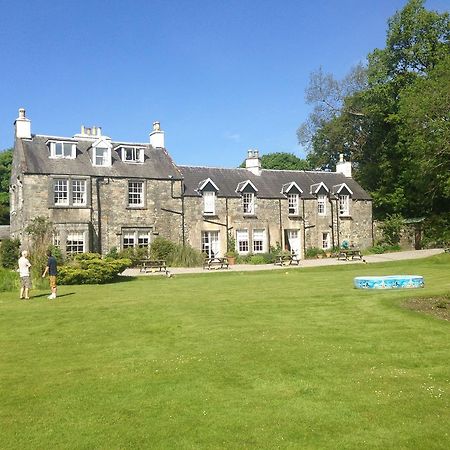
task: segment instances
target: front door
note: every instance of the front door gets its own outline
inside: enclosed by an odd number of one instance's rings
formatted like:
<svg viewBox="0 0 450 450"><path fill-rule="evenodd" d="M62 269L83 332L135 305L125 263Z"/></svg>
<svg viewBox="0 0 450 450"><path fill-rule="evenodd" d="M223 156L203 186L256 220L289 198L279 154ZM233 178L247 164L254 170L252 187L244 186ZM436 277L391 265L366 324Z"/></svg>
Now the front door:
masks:
<svg viewBox="0 0 450 450"><path fill-rule="evenodd" d="M202 252L206 254L208 258L213 258L219 256L220 249L219 242L219 231L202 231Z"/></svg>
<svg viewBox="0 0 450 450"><path fill-rule="evenodd" d="M299 230L286 230L287 237L286 242L288 250L298 258L301 258L300 235Z"/></svg>

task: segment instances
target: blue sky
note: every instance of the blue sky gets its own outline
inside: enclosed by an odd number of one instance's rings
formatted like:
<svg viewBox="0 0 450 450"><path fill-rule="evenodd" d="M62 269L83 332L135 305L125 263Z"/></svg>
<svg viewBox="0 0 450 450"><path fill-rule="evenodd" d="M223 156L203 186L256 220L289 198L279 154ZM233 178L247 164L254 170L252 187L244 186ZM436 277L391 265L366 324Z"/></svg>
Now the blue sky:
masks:
<svg viewBox="0 0 450 450"><path fill-rule="evenodd" d="M388 18L405 5L407 0L281 0L277 2L265 0L232 0L64 1L1 1L0 26L0 150L13 146L13 124L19 107L25 107L32 124L32 133L71 136L80 131L80 124L102 126L103 132L114 140L147 142L153 121L160 120L169 153L178 164L235 167L241 163L249 148L258 148L261 154L284 151L304 158L304 150L297 144L296 131L311 109L304 101L304 93L311 72L320 66L340 78L376 47L384 47ZM428 0L425 4L428 9L443 11L448 10L448 0Z"/></svg>

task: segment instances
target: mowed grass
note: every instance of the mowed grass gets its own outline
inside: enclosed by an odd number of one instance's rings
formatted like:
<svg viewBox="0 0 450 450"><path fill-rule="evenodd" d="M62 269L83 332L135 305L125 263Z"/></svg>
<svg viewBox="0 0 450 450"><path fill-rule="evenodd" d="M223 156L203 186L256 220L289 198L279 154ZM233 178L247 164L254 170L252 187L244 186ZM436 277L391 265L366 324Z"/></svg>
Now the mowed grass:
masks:
<svg viewBox="0 0 450 450"><path fill-rule="evenodd" d="M171 277L147 277L105 286L62 286L58 301L48 301L43 291L28 303L17 301L17 293L0 293L0 448L9 449L260 449L291 448L344 449L377 448L446 449L450 447L450 323L400 307L407 297L450 294L450 255L442 255L430 259L373 265L355 265L245 273L217 273ZM425 276L426 287L420 290L364 291L353 289L354 276L378 274L416 274Z"/></svg>

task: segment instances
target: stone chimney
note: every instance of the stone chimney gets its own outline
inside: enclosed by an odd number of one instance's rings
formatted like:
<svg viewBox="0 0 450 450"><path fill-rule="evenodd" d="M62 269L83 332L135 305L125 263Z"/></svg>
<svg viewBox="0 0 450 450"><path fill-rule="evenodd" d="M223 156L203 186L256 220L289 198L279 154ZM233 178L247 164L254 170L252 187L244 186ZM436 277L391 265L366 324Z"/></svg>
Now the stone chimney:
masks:
<svg viewBox="0 0 450 450"><path fill-rule="evenodd" d="M261 162L261 158L259 156L259 151L255 149L250 149L249 148L247 157L245 163L246 165L246 169L250 171L254 174L258 176L260 176L262 172Z"/></svg>
<svg viewBox="0 0 450 450"><path fill-rule="evenodd" d="M351 162L349 161L344 161L344 156L341 152L339 161L336 165L336 173L341 173L345 176L351 178L352 176L352 171Z"/></svg>
<svg viewBox="0 0 450 450"><path fill-rule="evenodd" d="M15 136L16 138L20 138L31 139L31 121L25 117L25 109L20 107L19 112L19 116L15 121L14 123L15 127Z"/></svg>
<svg viewBox="0 0 450 450"><path fill-rule="evenodd" d="M155 121L154 123L153 121L153 129L149 136L150 140L150 144L155 148L164 148L164 133L165 132L160 129L160 123L159 121Z"/></svg>

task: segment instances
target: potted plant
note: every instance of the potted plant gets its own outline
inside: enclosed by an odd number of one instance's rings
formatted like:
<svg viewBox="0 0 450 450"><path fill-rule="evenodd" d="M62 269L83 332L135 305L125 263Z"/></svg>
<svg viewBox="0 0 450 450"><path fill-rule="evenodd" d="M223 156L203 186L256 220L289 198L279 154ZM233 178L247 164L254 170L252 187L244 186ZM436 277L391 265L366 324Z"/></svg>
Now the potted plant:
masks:
<svg viewBox="0 0 450 450"><path fill-rule="evenodd" d="M233 266L236 262L236 258L238 255L235 249L235 238L230 234L228 234L227 247L227 251L225 255L228 259L228 263Z"/></svg>

